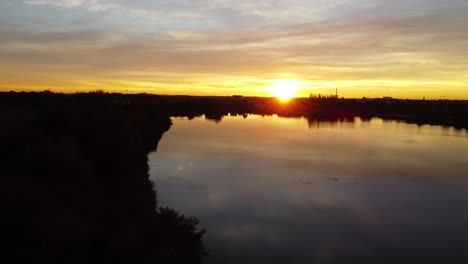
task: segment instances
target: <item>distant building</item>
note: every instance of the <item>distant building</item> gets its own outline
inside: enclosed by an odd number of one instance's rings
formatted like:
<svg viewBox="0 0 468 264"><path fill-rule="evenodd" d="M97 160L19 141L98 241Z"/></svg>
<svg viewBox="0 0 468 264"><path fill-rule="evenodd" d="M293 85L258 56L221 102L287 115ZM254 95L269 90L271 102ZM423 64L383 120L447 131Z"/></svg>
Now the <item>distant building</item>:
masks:
<svg viewBox="0 0 468 264"><path fill-rule="evenodd" d="M236 98L241 98L244 96L240 95L234 95L231 97Z"/></svg>

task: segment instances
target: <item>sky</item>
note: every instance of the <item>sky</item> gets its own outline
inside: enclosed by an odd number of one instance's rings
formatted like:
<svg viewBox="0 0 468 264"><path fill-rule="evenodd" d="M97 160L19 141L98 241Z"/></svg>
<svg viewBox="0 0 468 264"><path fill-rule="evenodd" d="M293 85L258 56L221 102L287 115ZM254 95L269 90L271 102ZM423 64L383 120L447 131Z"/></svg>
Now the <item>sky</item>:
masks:
<svg viewBox="0 0 468 264"><path fill-rule="evenodd" d="M398 98L468 99L468 0L458 0L264 0L65 0L1 0L0 8L0 91L52 90L58 92L75 92L101 90L112 92L203 95L240 95L269 96L275 83L286 80L297 84L298 96L313 94L334 94L337 87L340 97L375 97L390 96Z"/></svg>

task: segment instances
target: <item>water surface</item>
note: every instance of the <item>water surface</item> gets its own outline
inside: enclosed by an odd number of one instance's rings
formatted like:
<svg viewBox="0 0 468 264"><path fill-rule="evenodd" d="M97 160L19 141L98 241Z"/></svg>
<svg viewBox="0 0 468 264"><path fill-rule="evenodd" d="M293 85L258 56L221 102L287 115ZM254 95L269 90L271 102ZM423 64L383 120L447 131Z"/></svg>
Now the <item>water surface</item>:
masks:
<svg viewBox="0 0 468 264"><path fill-rule="evenodd" d="M240 116L228 116L218 123L200 118L193 120L175 117L173 126L163 137L157 151L149 155L150 175L156 186L159 205L180 209L184 214L196 216L207 230L205 243L210 252L205 263L468 263L468 255L465 251L468 240L468 139L467 132L433 126L420 126L377 119L366 122L357 119L350 122L309 122L305 119L251 116L245 119Z"/></svg>

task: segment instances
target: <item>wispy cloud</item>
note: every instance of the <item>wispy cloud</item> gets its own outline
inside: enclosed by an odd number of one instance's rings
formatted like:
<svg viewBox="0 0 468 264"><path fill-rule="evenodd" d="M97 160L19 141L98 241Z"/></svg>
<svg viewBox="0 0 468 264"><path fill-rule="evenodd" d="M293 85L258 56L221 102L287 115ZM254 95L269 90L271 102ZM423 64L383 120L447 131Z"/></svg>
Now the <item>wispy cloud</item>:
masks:
<svg viewBox="0 0 468 264"><path fill-rule="evenodd" d="M27 4L36 5L50 5L62 7L75 7L85 5L91 7L99 3L98 2L97 0L25 0L23 1Z"/></svg>
<svg viewBox="0 0 468 264"><path fill-rule="evenodd" d="M219 1L81 0L24 0L21 6L10 1L1 5L3 12L15 11L17 15L0 17L0 77L9 82L2 85L56 85L68 89L85 89L101 84L116 89L124 87L146 87L151 92L177 92L228 94L240 90L259 94L273 79L284 78L300 79L312 84L307 88L324 89L338 85L351 96L385 93L404 94L404 86L408 86L406 95L415 96L417 92L425 91L437 95L442 90L468 97L468 33L463 29L468 23L468 4L461 0L438 1L432 0L406 1L361 0L269 1ZM12 76L28 75L29 80L19 84Z"/></svg>

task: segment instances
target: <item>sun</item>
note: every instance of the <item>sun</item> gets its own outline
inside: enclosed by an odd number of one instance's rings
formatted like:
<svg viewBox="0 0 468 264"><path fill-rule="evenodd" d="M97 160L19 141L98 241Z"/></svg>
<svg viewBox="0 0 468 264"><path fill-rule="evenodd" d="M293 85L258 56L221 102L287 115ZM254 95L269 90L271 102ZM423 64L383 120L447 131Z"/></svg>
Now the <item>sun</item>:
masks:
<svg viewBox="0 0 468 264"><path fill-rule="evenodd" d="M298 81L292 80L277 80L273 82L272 90L272 94L276 97L282 101L287 101L296 96L297 96L297 92L301 85L302 84Z"/></svg>

